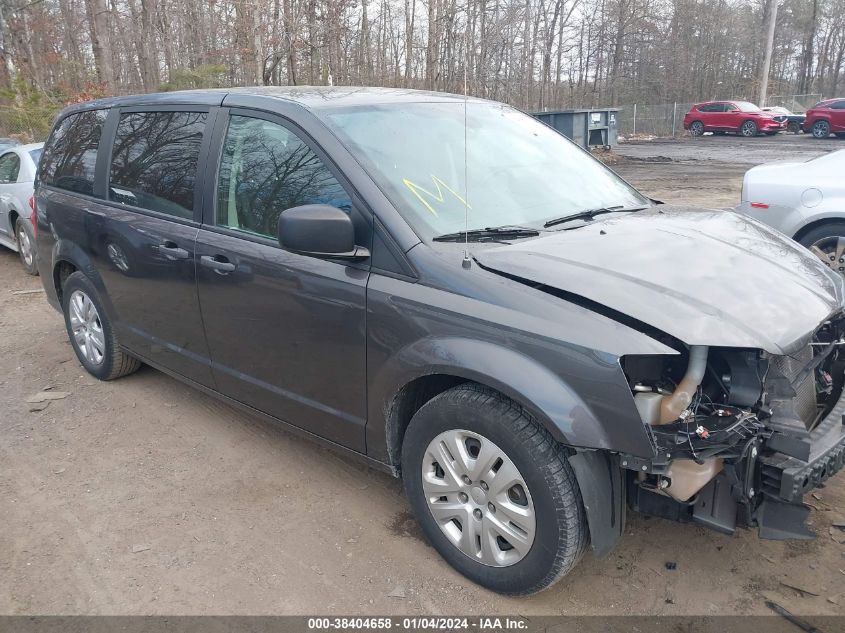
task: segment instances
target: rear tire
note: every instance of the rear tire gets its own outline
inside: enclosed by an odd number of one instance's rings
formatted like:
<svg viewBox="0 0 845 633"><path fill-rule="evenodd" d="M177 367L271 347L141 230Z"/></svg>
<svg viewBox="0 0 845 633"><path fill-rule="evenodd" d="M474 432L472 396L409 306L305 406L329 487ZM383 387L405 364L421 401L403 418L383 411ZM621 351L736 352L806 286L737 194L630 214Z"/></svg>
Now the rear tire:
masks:
<svg viewBox="0 0 845 633"><path fill-rule="evenodd" d="M15 232L19 256L24 269L27 273L34 276L38 275L35 246L35 239L28 219L18 217L16 220Z"/></svg>
<svg viewBox="0 0 845 633"><path fill-rule="evenodd" d="M830 133L830 127L829 122L824 120L820 120L815 122L812 127L812 134L814 138L821 139L825 139L829 137Z"/></svg>
<svg viewBox="0 0 845 633"><path fill-rule="evenodd" d="M446 561L471 580L491 590L508 595L526 595L546 589L573 569L585 550L589 537L581 493L564 449L525 409L497 392L469 382L450 389L423 405L410 422L403 442L402 459L404 485L411 507L428 539Z"/></svg>
<svg viewBox="0 0 845 633"><path fill-rule="evenodd" d="M814 228L802 236L798 242L807 248L827 266L841 274L845 274L845 222L830 222Z"/></svg>
<svg viewBox="0 0 845 633"><path fill-rule="evenodd" d="M64 283L62 290L62 304L66 327L71 344L80 362L89 374L101 380L111 380L136 372L141 365L140 361L121 350L111 323L95 288L89 279L82 273L77 271L71 274Z"/></svg>
<svg viewBox="0 0 845 633"><path fill-rule="evenodd" d="M793 134L799 134L801 130L800 124L796 121L792 121L787 124L787 131Z"/></svg>
<svg viewBox="0 0 845 633"><path fill-rule="evenodd" d="M702 136L705 130L704 125L701 121L693 121L689 126L688 130L691 136L696 137Z"/></svg>

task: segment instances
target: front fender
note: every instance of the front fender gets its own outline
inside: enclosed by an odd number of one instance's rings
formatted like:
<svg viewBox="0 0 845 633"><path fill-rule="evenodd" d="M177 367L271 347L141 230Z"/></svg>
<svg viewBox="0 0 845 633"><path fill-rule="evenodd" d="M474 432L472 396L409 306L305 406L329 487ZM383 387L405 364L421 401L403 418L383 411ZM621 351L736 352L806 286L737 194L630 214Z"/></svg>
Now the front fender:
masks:
<svg viewBox="0 0 845 633"><path fill-rule="evenodd" d="M652 455L652 448L647 433L638 418L631 424L625 424L625 414L613 422L621 422L624 427L611 430L579 395L575 389L549 368L525 354L492 342L453 336L424 338L404 347L389 360L372 379L370 390L370 404L379 411L371 411L371 420L380 419L388 420L394 396L405 386L420 377L436 374L470 380L497 390L524 407L560 442L569 446L629 452L635 454ZM590 362L603 364L606 372L617 371L623 386L627 389L617 358L606 354L590 354ZM614 389L609 381L598 388Z"/></svg>

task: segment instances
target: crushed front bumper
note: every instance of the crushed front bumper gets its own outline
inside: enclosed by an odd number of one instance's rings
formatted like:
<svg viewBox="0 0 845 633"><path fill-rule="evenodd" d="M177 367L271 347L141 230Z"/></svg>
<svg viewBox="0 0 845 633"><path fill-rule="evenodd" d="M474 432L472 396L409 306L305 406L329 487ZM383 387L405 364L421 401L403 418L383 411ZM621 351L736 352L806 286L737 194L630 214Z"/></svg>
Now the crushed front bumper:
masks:
<svg viewBox="0 0 845 633"><path fill-rule="evenodd" d="M845 466L845 390L835 405L823 420L810 432L803 429L791 429L787 432L769 429L749 439L742 449L739 457L725 460L723 470L686 504L675 501L667 496L646 490L637 484L636 476L628 477L628 502L633 510L683 522L693 521L724 533L732 534L737 526L758 527L761 539L812 539L815 535L805 524L811 508L803 503L804 495L821 485ZM665 458L648 460L625 455L622 459L622 467L636 472L664 474L669 463Z"/></svg>
<svg viewBox="0 0 845 633"><path fill-rule="evenodd" d="M835 406L821 423L804 437L799 436L787 438L773 436L768 443L776 447L780 450L759 456L760 474L760 492L770 498L789 503L800 503L803 495L815 488L842 469L845 463L845 402L845 391Z"/></svg>

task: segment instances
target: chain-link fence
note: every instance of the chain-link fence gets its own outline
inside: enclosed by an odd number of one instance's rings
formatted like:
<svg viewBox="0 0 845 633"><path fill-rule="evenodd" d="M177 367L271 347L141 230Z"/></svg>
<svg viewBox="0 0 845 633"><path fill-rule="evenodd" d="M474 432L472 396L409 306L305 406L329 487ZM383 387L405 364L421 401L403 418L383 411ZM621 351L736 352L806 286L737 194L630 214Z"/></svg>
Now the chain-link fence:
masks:
<svg viewBox="0 0 845 633"><path fill-rule="evenodd" d="M767 106L776 107L783 107L794 113L802 113L809 109L819 102L823 100L823 95L818 92L813 94L790 95L782 96L772 96L767 99Z"/></svg>
<svg viewBox="0 0 845 633"><path fill-rule="evenodd" d="M636 104L629 106L621 106L617 117L618 135L626 138L637 137L673 137L683 130L683 117L693 104L689 103L670 103L666 104L650 104L646 105Z"/></svg>
<svg viewBox="0 0 845 633"><path fill-rule="evenodd" d="M666 138L676 137L684 133L683 126L683 117L695 103L679 102L663 104L638 104L619 106L620 110L617 115L618 135L623 138L647 138L651 137ZM806 94L802 95L772 96L767 101L768 106L775 106L784 107L793 112L802 113L823 99L822 94Z"/></svg>
<svg viewBox="0 0 845 633"><path fill-rule="evenodd" d="M52 121L60 106L53 108L17 106L0 106L0 137L7 138L12 138L22 143L39 142L44 141L49 133Z"/></svg>

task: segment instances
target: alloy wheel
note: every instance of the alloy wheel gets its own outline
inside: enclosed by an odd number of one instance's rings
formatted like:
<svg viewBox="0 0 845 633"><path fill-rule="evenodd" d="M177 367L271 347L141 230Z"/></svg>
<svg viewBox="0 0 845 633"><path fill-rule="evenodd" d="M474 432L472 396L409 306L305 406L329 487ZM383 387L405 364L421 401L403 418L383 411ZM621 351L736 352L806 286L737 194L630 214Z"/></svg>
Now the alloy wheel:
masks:
<svg viewBox="0 0 845 633"><path fill-rule="evenodd" d="M829 236L819 240L810 246L810 250L826 265L833 270L845 275L845 237L841 236Z"/></svg>
<svg viewBox="0 0 845 633"><path fill-rule="evenodd" d="M694 121L691 125L690 123L689 131L692 136L699 136L703 135L704 131L704 125L699 121Z"/></svg>
<svg viewBox="0 0 845 633"><path fill-rule="evenodd" d="M33 255L32 243L26 230L21 226L18 230L18 246L21 254L27 267L32 267Z"/></svg>
<svg viewBox="0 0 845 633"><path fill-rule="evenodd" d="M74 290L69 300L70 322L75 344L88 362L94 365L99 365L103 362L105 350L105 339L101 322L96 308L87 295L80 290Z"/></svg>
<svg viewBox="0 0 845 633"><path fill-rule="evenodd" d="M754 137L757 133L757 125L752 121L747 121L742 124L741 129L741 134L746 137Z"/></svg>
<svg viewBox="0 0 845 633"><path fill-rule="evenodd" d="M443 533L463 554L480 563L494 567L505 567L517 563L528 554L534 542L536 523L534 506L528 486L516 466L503 450L482 435L466 430L449 430L438 435L428 444L422 464L422 485L429 510Z"/></svg>
<svg viewBox="0 0 845 633"><path fill-rule="evenodd" d="M812 131L814 138L827 138L830 133L830 129L829 125L827 121L817 121L813 126Z"/></svg>

